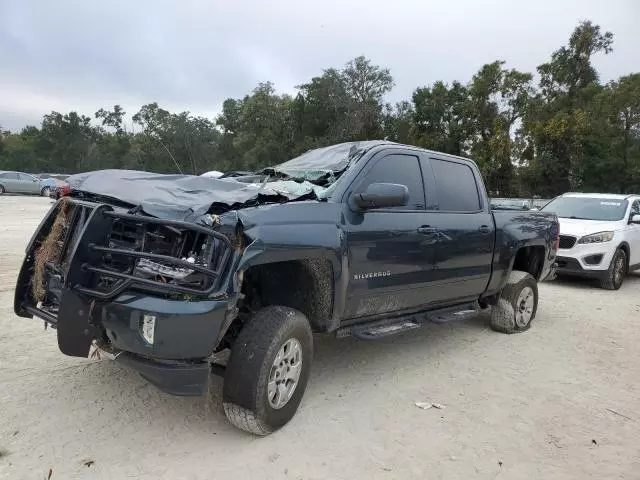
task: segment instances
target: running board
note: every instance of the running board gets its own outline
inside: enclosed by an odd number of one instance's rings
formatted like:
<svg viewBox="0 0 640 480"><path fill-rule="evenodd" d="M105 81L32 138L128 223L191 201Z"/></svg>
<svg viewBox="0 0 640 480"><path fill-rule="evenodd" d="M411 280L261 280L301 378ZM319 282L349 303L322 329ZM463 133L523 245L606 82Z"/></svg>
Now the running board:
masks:
<svg viewBox="0 0 640 480"><path fill-rule="evenodd" d="M477 303L470 303L451 307L445 308L428 312L425 313L426 318L433 323L440 324L456 321L461 321L478 315L479 311L479 307Z"/></svg>
<svg viewBox="0 0 640 480"><path fill-rule="evenodd" d="M336 337L341 338L351 336L363 340L374 340L390 336L422 327L425 321L429 321L436 324L442 324L454 321L462 321L476 316L479 312L479 307L477 303L466 304L405 316L385 319L341 328L336 331Z"/></svg>

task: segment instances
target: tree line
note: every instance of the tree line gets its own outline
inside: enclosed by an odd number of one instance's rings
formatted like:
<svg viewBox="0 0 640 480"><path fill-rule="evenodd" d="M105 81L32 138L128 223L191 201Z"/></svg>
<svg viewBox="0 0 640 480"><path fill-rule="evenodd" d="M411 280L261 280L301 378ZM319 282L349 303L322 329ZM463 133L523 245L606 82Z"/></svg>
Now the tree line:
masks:
<svg viewBox="0 0 640 480"><path fill-rule="evenodd" d="M548 61L538 66L536 74L510 69L500 60L484 65L467 82L438 82L414 89L411 99L391 105L383 100L395 85L390 70L376 65L363 56L354 59L341 68L330 68L297 87L297 95L279 94L270 82L262 83L243 98L224 100L221 113L214 119L193 116L190 112L172 113L153 103L142 106L132 117L132 126L127 127L126 113L118 104L110 109L100 109L92 116L54 112L44 115L40 128L28 125L19 132L0 131L0 170L72 173L109 168L192 174L213 170L254 170L287 160L309 149L346 141L385 139L475 159L482 170L488 190L495 196L551 196L567 191L640 192L640 72L603 84L592 62L595 56L612 53L613 34L588 21L580 23L571 34L567 44L554 51Z"/></svg>

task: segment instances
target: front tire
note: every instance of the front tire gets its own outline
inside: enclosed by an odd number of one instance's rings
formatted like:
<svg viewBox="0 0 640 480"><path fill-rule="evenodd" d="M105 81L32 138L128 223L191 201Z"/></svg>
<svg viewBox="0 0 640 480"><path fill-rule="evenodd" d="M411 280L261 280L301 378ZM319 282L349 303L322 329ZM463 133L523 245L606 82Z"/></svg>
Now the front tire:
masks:
<svg viewBox="0 0 640 480"><path fill-rule="evenodd" d="M238 428L254 434L263 436L274 432L289 422L295 414L302 399L308 381L313 353L313 341L311 327L306 317L299 311L287 307L271 306L259 311L245 324L233 345L225 373L223 389L223 404L226 416L232 424Z"/></svg>
<svg viewBox="0 0 640 480"><path fill-rule="evenodd" d="M49 197L50 195L50 188L48 187L43 187L41 191L41 196L45 197Z"/></svg>
<svg viewBox="0 0 640 480"><path fill-rule="evenodd" d="M498 300L497 304L492 307L490 320L491 328L496 331L509 334L522 332L528 330L537 312L538 298L538 286L534 277L530 274L526 272L513 270L511 273L506 285L503 289Z"/></svg>
<svg viewBox="0 0 640 480"><path fill-rule="evenodd" d="M627 256L624 250L619 248L614 254L605 278L601 280L600 284L601 288L609 290L617 290L621 287L627 272Z"/></svg>

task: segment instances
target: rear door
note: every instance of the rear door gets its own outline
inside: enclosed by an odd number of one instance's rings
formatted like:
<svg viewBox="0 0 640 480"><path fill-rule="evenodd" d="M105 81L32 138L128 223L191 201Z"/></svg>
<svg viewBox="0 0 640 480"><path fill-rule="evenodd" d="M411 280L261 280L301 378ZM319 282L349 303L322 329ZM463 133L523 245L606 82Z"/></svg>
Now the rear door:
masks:
<svg viewBox="0 0 640 480"><path fill-rule="evenodd" d="M433 223L438 228L439 238L436 249L435 266L436 281L441 288L436 290L434 301L446 303L456 303L476 298L484 292L490 279L495 237L495 224L484 194L484 188L477 169L469 162L448 157L430 156L429 161L432 172L438 212L434 217Z"/></svg>
<svg viewBox="0 0 640 480"><path fill-rule="evenodd" d="M344 200L342 226L346 236L347 259L350 276L348 286L345 317L356 318L411 309L418 309L429 302L429 289L434 279L434 263L437 234L430 230L422 172L418 153L414 154L405 150L392 149L383 151L372 157L354 181ZM363 192L371 183L395 183L407 186L410 196L408 205L400 207L372 210L361 213L352 212L346 200L351 194Z"/></svg>

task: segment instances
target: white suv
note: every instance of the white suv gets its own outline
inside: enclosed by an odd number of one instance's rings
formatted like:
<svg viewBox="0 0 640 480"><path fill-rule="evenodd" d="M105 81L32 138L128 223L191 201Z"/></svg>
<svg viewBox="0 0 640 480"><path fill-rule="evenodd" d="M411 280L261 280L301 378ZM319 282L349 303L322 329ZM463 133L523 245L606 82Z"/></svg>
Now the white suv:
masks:
<svg viewBox="0 0 640 480"><path fill-rule="evenodd" d="M556 213L560 223L560 244L556 259L558 267L557 274L564 275L597 278L604 289L617 290L622 284L626 273L640 268L640 196L605 194L566 193L554 199L540 210Z"/></svg>

